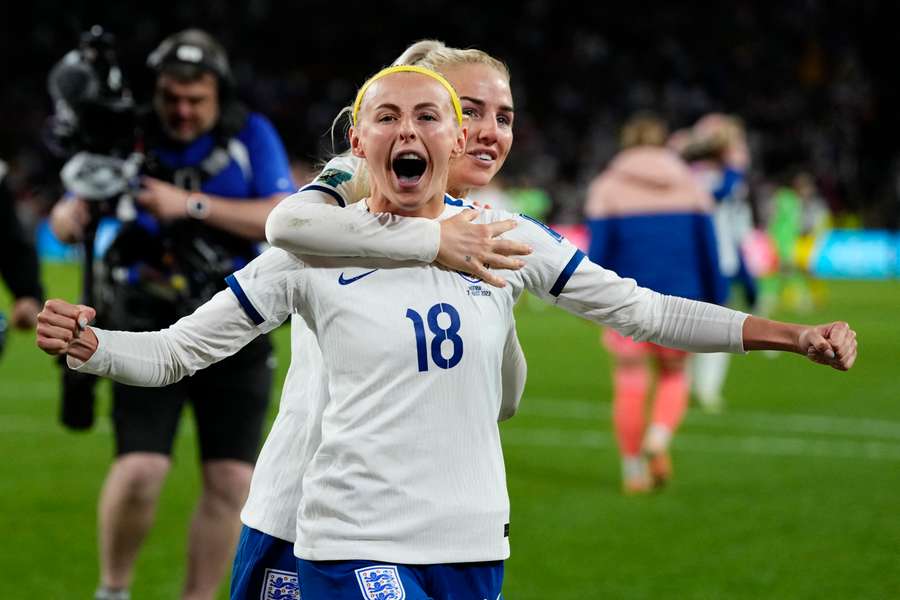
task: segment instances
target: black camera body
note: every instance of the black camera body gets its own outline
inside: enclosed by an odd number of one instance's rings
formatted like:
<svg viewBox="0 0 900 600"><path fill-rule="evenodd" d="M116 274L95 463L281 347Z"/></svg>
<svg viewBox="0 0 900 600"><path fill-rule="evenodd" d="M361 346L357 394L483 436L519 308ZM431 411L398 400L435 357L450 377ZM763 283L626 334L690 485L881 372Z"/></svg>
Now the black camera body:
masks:
<svg viewBox="0 0 900 600"><path fill-rule="evenodd" d="M51 70L46 83L55 108L49 129L49 144L56 153L68 159L61 172L61 179L68 192L91 202L91 213L95 220L104 215L114 214L124 221L134 218L134 211L129 192L135 188L143 157L136 150L140 144L138 110L118 63L114 36L98 25L82 34L78 47L68 52Z"/></svg>
<svg viewBox="0 0 900 600"><path fill-rule="evenodd" d="M137 108L118 63L114 36L97 25L81 35L78 47L68 52L49 72L47 87L53 102L54 113L49 123L48 144L55 153L68 159L61 171L60 176L67 192L88 201L91 218L85 229L85 237L82 296L85 303L92 304L94 293L94 236L101 217L113 214L125 221L133 219L136 213L130 193L137 188L137 178L144 158L137 150L140 138ZM94 420L94 389L97 378L69 370L62 360L62 399L60 417L65 426L74 430L90 429Z"/></svg>
<svg viewBox="0 0 900 600"><path fill-rule="evenodd" d="M114 36L98 25L82 34L78 47L68 52L51 70L48 76L47 87L54 104L54 114L51 126L51 133L62 152L70 154L81 151L114 156L126 156L134 147L134 131L136 127L136 106L118 63Z"/></svg>

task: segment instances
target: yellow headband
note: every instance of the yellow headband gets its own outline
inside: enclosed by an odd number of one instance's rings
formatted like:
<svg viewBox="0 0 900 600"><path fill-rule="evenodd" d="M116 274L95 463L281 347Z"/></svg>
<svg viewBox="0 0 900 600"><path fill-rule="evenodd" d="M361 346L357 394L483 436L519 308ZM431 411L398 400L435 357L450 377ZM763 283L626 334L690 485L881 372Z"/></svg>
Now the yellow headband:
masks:
<svg viewBox="0 0 900 600"><path fill-rule="evenodd" d="M390 74L401 72L410 72L417 73L428 76L436 80L447 90L450 95L458 123L461 125L463 120L460 100L456 92L450 83L440 74L430 69L414 65L398 65L383 69L366 81L359 90L353 106L352 119L354 126L357 124L357 118L361 103L364 96L369 87L376 81Z"/></svg>

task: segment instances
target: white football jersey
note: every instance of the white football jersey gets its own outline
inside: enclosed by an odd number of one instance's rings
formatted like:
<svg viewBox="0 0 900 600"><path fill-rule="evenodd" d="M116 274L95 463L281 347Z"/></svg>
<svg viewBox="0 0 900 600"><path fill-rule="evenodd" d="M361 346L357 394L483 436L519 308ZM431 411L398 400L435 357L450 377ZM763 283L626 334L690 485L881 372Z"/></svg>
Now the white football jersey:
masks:
<svg viewBox="0 0 900 600"><path fill-rule="evenodd" d="M291 363L284 383L278 413L257 459L247 500L241 512L242 523L277 538L293 542L296 536L296 515L301 496L301 477L320 440L321 414L328 402L327 384L317 341L300 316L294 313L291 317ZM369 193L364 161L351 156L339 156L332 159L314 181L278 205L267 223L267 231L270 235L291 235L291 224L300 221L316 225L305 228L298 240L305 246L291 248L292 253L345 254L348 247L364 256L368 254L432 262L439 246L440 228L426 219L403 219L386 214L374 216L354 211L317 213L323 202L332 202L342 207L356 203ZM522 393L527 370L512 321L509 329L504 359L503 400L498 416L501 421L511 418L517 410ZM278 325L270 321L264 332Z"/></svg>
<svg viewBox="0 0 900 600"><path fill-rule="evenodd" d="M83 364L69 356L68 366L134 386L165 386L235 352L260 332L272 329L297 312L311 324L322 355L309 355L297 344L275 434L267 441L264 454L271 469L253 483L259 522L275 522L283 529L292 524L282 513L300 500L297 551L304 558L369 558L416 564L504 559L509 549L505 538L508 510L496 420L500 397L500 357L508 346L512 304L525 288L574 313L611 326L623 334L690 351L742 352L742 324L746 315L722 307L656 294L589 262L577 249L546 227L526 218L486 210L477 217L482 222L517 217L520 226L505 235L535 248L521 271L503 273L511 285L501 289L489 288L476 280L435 266L364 259L298 259L279 249L270 249L228 280L231 287L170 327L156 332L118 332L92 328L99 339L96 353ZM314 400L329 396L333 399L323 410ZM314 377L301 375L304 366L317 370ZM462 209L448 205L444 217ZM290 539L266 528L261 531Z"/></svg>
<svg viewBox="0 0 900 600"><path fill-rule="evenodd" d="M374 259L298 258L273 248L234 275L232 289L253 308L247 312L265 328L281 322L289 312L299 312L315 334L321 349L331 397L322 415L321 442L304 474L297 518L297 555L316 560L367 558L406 562L456 562L496 559L509 553L503 529L509 518L497 422L501 395L500 368L511 320L512 297L462 275L431 266ZM461 404L454 399L469 395L464 388L471 381L480 382L472 399ZM447 449L451 458L444 464L421 460L434 452L443 456ZM473 464L455 459L458 452L480 456ZM468 486L483 481L484 493L472 494ZM302 473L303 466L280 463L279 468ZM441 506L441 499L456 498L450 506ZM296 395L303 402L309 394Z"/></svg>
<svg viewBox="0 0 900 600"><path fill-rule="evenodd" d="M297 508L300 500L302 474L320 442L321 417L329 398L327 374L322 363L322 355L314 335L299 314L291 314L291 363L284 382L278 412L257 459L247 499L241 513L241 520L245 525L272 536L291 542L295 540ZM270 322L265 329L277 327Z"/></svg>
<svg viewBox="0 0 900 600"><path fill-rule="evenodd" d="M272 248L231 277L230 285L249 316L263 329L272 328L296 311L309 325L321 349L330 400L321 416L321 441L303 475L295 554L309 560L365 559L424 564L496 560L508 557L509 509L497 421L501 395L501 363L515 301L525 288L580 315L611 325L627 335L694 349L740 351L742 315L722 308L658 295L589 262L574 246L535 220L484 210L478 222L517 217L519 226L506 235L535 248L523 270L503 273L510 285L502 289L492 288L475 279L437 266L375 259L320 257L299 258ZM461 201L446 205L442 219L461 211ZM677 313L678 318L666 323L666 311Z"/></svg>

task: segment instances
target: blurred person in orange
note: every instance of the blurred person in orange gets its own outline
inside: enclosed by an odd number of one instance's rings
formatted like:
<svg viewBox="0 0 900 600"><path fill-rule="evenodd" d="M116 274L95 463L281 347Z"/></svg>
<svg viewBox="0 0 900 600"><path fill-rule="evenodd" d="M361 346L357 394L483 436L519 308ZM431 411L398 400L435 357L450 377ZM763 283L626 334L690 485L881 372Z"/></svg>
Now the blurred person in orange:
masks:
<svg viewBox="0 0 900 600"><path fill-rule="evenodd" d="M726 283L719 270L712 219L713 199L697 182L686 163L672 150L665 147L668 131L665 123L653 114L639 114L625 124L621 137L622 150L592 183L588 192L586 210L591 236L589 256L592 261L659 292L722 304L726 293ZM668 446L685 413L689 396L688 353L647 342L636 342L608 328L603 335L603 341L613 357L614 424L622 462L623 490L627 493L641 493L664 485L673 474ZM656 380L650 425L645 424L645 405L654 371Z"/></svg>

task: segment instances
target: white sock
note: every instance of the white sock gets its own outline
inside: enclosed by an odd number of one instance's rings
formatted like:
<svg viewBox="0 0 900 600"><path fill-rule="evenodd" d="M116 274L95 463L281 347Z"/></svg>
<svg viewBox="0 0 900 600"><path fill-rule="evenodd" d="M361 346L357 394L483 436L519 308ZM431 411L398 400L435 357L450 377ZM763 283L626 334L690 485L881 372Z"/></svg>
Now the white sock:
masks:
<svg viewBox="0 0 900 600"><path fill-rule="evenodd" d="M727 373L730 359L730 355L726 353L698 353L692 357L692 387L698 401L704 408L713 409L720 408L722 403L722 390Z"/></svg>
<svg viewBox="0 0 900 600"><path fill-rule="evenodd" d="M665 425L653 422L647 430L644 438L643 445L645 452L652 454L659 454L667 450L672 436L672 432Z"/></svg>
<svg viewBox="0 0 900 600"><path fill-rule="evenodd" d="M95 592L94 600L130 600L130 592L127 588L121 589L112 589L101 585Z"/></svg>
<svg viewBox="0 0 900 600"><path fill-rule="evenodd" d="M648 476L648 471L645 459L641 456L627 456L622 458L622 469L623 479L627 480L639 478Z"/></svg>

